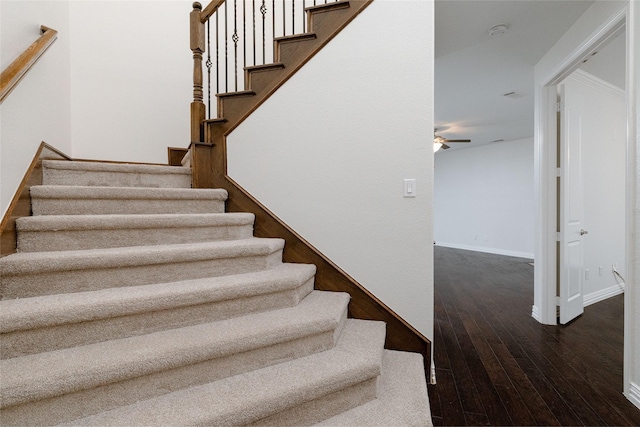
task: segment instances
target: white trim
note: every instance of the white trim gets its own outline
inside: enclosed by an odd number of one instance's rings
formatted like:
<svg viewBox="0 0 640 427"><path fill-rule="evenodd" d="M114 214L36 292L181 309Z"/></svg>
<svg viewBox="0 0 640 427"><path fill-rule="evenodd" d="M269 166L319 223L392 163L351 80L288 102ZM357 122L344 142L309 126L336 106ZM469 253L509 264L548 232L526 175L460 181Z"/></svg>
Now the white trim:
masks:
<svg viewBox="0 0 640 427"><path fill-rule="evenodd" d="M627 397L633 404L639 408L640 408L640 386L634 382L630 382L629 385L629 391Z"/></svg>
<svg viewBox="0 0 640 427"><path fill-rule="evenodd" d="M612 92L616 94L621 96L626 97L626 91L587 72L581 69L578 69L573 72L570 77L575 80L594 89L599 90L608 94Z"/></svg>
<svg viewBox="0 0 640 427"><path fill-rule="evenodd" d="M446 247L449 248L467 250L479 252L522 258L533 259L535 254L528 252L514 251L510 250L495 248L476 246L460 244L443 242L436 242L436 246Z"/></svg>
<svg viewBox="0 0 640 427"><path fill-rule="evenodd" d="M636 271L636 259L639 249L636 245L636 228L639 218L636 210L638 201L636 196L639 176L637 175L638 161L637 147L640 142L637 125L638 116L640 112L635 109L639 98L637 77L640 72L636 67L638 62L637 51L640 47L636 43L640 38L640 28L635 27L640 17L640 9L635 1L630 1L627 8L626 23L626 57L627 61L626 74L627 108L628 116L627 165L627 193L626 197L627 211L626 219L627 281L630 285L625 293L624 312L624 343L623 386L625 396L636 406L640 409L640 388L636 382L640 376L640 372L635 371L640 362L637 355L640 344L637 340L635 332L639 326L640 320L638 312L638 271Z"/></svg>
<svg viewBox="0 0 640 427"><path fill-rule="evenodd" d="M622 7L585 40L562 62L555 67L548 75L546 79L542 82L542 86L553 86L558 84L579 67L583 59L587 57L593 52L598 50L608 39L625 25L628 9L627 5Z"/></svg>
<svg viewBox="0 0 640 427"><path fill-rule="evenodd" d="M540 312L539 308L535 305L533 305L532 308L532 317L539 322L540 322Z"/></svg>
<svg viewBox="0 0 640 427"><path fill-rule="evenodd" d="M624 283L620 284L617 284L601 290L585 295L584 298L583 304L585 307L592 304L599 302L614 296L624 293L625 287Z"/></svg>
<svg viewBox="0 0 640 427"><path fill-rule="evenodd" d="M436 385L437 383L436 376L436 372L435 363L432 361L430 372L430 384L432 385Z"/></svg>

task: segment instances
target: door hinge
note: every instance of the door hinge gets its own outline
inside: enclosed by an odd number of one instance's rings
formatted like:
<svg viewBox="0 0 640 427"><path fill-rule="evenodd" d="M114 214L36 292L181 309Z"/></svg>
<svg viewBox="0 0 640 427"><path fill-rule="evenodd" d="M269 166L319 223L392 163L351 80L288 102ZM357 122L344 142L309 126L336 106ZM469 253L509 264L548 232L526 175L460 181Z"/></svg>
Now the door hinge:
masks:
<svg viewBox="0 0 640 427"><path fill-rule="evenodd" d="M556 240L557 242L561 242L561 238L562 238L561 232L556 232Z"/></svg>
<svg viewBox="0 0 640 427"><path fill-rule="evenodd" d="M556 105L556 112L561 112L562 110L563 105L562 102L557 102Z"/></svg>
<svg viewBox="0 0 640 427"><path fill-rule="evenodd" d="M559 307L560 307L561 303L561 300L559 296L556 296L556 306Z"/></svg>
<svg viewBox="0 0 640 427"><path fill-rule="evenodd" d="M556 177L562 177L563 172L562 168L556 168Z"/></svg>

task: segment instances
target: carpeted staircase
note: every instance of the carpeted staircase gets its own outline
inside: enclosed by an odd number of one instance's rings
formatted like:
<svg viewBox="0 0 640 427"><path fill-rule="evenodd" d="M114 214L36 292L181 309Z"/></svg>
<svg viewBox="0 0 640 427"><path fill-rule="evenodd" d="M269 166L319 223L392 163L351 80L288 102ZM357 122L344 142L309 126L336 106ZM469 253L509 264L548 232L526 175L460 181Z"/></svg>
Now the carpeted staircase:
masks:
<svg viewBox="0 0 640 427"><path fill-rule="evenodd" d="M283 240L253 238L253 214L224 213L226 190L192 189L189 168L68 161L43 161L43 185L31 188L33 216L17 220L18 253L0 258L1 396L0 425L106 425L131 426L208 425L431 425L422 355L384 350L385 325L380 322L347 319L348 294L313 291L315 266L282 263Z"/></svg>

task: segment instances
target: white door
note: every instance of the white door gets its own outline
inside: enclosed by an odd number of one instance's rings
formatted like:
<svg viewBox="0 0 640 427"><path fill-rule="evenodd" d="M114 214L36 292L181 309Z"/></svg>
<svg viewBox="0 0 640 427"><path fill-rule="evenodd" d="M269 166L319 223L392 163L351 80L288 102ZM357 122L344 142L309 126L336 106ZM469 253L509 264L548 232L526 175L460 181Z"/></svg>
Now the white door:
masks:
<svg viewBox="0 0 640 427"><path fill-rule="evenodd" d="M559 288L560 323L565 324L582 314L584 309L583 282L584 278L583 265L583 239L587 232L583 227L583 206L582 169L581 153L583 116L581 106L585 103L575 81L569 78L559 85L560 99L560 163L561 167L560 180L560 192L559 203L560 207Z"/></svg>

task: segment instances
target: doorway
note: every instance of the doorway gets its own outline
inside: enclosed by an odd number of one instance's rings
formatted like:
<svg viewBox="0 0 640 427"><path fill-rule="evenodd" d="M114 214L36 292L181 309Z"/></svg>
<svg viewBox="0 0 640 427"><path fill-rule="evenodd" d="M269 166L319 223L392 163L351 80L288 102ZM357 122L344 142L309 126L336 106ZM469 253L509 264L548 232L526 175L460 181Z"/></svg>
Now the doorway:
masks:
<svg viewBox="0 0 640 427"><path fill-rule="evenodd" d="M575 71L558 84L558 195L558 271L559 323L566 324L583 313L585 307L624 292L623 278L626 274L625 226L626 162L625 48L624 27L614 34Z"/></svg>
<svg viewBox="0 0 640 427"><path fill-rule="evenodd" d="M540 322L546 324L557 324L557 284L560 271L557 262L559 252L558 231L556 222L559 190L557 184L558 171L557 166L558 154L557 119L557 85L578 68L581 63L606 43L618 32L623 30L626 41L626 57L631 58L633 32L627 24L628 16L633 16L632 5L627 4L622 7L603 2L598 12L605 16L609 16L598 28L588 27L586 23L580 30L583 37L574 39L567 44L583 41L572 49L565 45L552 54L556 56L542 66L536 77L536 87L538 99L536 110L536 180L539 208L537 223L537 237L534 305L532 314ZM625 119L627 125L626 148L625 177L625 202L622 208L624 212L626 263L629 268L633 267L633 244L631 237L633 213L632 209L634 197L635 131L632 119L631 96L627 97ZM631 364L635 342L629 331L633 319L631 298L628 291L625 296L625 335L624 394L631 399L630 384ZM626 60L626 80L627 90L632 90L635 73L632 62ZM612 12L606 15L606 11Z"/></svg>

